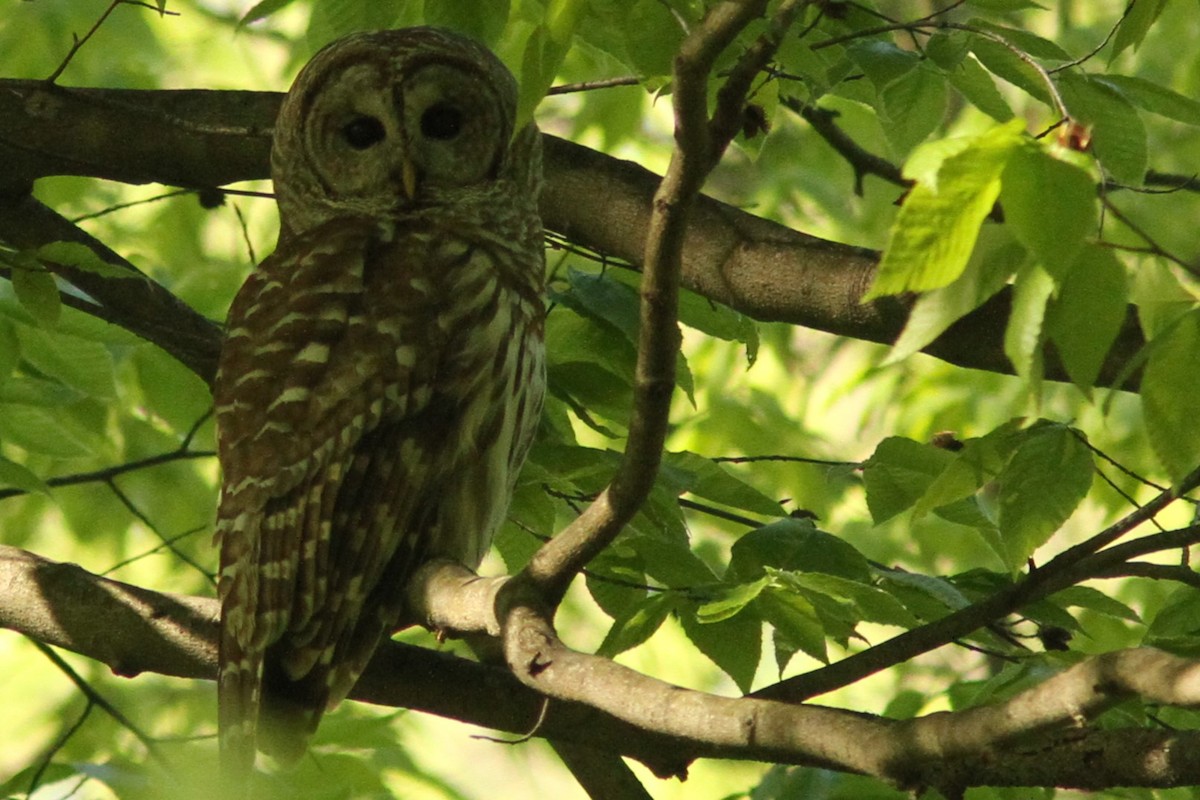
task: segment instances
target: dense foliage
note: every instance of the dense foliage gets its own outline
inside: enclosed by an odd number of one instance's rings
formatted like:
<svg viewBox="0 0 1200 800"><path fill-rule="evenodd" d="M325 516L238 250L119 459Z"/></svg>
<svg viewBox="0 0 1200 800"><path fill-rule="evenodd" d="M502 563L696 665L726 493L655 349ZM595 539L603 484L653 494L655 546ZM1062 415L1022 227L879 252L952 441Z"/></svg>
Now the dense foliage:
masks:
<svg viewBox="0 0 1200 800"><path fill-rule="evenodd" d="M557 618L563 640L676 684L733 695L816 674L822 703L898 718L978 706L1015 695L1093 654L1144 644L1191 656L1200 646L1200 580L1188 564L1193 504L1166 504L1154 523L1183 536L1089 569L1083 559L1131 531L1093 538L1171 485L1192 484L1200 453L1194 405L1200 395L1196 154L1200 152L1200 18L1187 0L883 2L808 2L752 93L741 132L705 188L723 202L817 237L882 251L878 267L852 299L912 302L907 324L891 347L759 319L686 290L678 313L684 332L667 454L648 501L613 546L592 562ZM217 480L208 389L200 376L134 334L79 310L79 297L45 263L105 270L83 245L59 242L0 250L0 480L0 541L131 583L173 593L212 595L215 554L209 543ZM513 2L195 2L152 8L120 3L68 63L60 84L122 88L281 89L314 49L349 30L428 23L463 29L490 44L518 74L525 106L545 131L663 172L671 152L671 59L709 4L694 0L517 0ZM9 797L157 797L160 771L197 776L213 766L214 694L210 684L146 675L129 682L96 663L7 634L0 640L9 722L0 738L0 779ZM639 326L639 271L563 231L549 235L549 396L543 426L486 573L515 572L610 481L629 429ZM214 197L67 176L38 180L34 195L119 252L202 315L218 322L253 262L271 249L276 215L270 200L235 194ZM347 703L321 727L314 758L280 780L324 796L475 797L495 794L570 796L570 778L535 744L515 748L469 740L466 728ZM698 761L687 784L648 785L656 797L903 797L883 781L809 767L744 765ZM0 27L0 76L46 78L109 5L36 0L10 9ZM944 640L821 685L820 668L1011 590L1021 602ZM966 369L917 354L941 336L966 336L973 310L1003 296L1010 314L991 323L1012 375ZM1099 727L1195 727L1193 713L1127 701L1098 718ZM711 87L766 27L751 24L719 60ZM1031 796L1032 789L973 788L970 797ZM479 758L504 762L499 780L477 768ZM404 639L463 650L411 630ZM1030 582L1055 563L1045 590ZM1086 541L1075 561L1053 560Z"/></svg>

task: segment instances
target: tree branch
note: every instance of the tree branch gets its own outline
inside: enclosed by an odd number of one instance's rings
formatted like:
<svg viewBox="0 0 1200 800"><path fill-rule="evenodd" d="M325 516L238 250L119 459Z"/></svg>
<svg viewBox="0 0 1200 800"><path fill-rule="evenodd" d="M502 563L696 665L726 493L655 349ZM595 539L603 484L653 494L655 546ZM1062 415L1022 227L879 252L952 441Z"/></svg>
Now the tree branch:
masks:
<svg viewBox="0 0 1200 800"><path fill-rule="evenodd" d="M7 208L20 201L34 180L51 175L84 175L131 183L155 182L202 189L267 176L271 130L281 93L194 90L154 91L51 87L39 81L0 80L0 223L0 240L12 242L19 231L6 224ZM873 342L892 343L906 323L911 298L883 298L863 305L859 299L872 281L878 254L874 252L809 236L702 196L692 210L684 243L682 285L759 320L785 322ZM659 177L640 167L548 135L544 137L547 182L541 198L545 224L581 245L639 265ZM1007 373L1012 370L1003 350L1003 335L1012 295L1005 290L954 326L924 351L957 365ZM1145 343L1132 311L1098 378L1098 385L1110 385ZM143 336L170 351L192 352L196 347L174 342L171 327L183 318L151 303L141 315L163 314ZM61 232L36 228L26 233L34 245L63 239ZM1046 353L1047 378L1069 379L1052 349ZM183 363L204 374L209 364L202 348ZM115 315L109 320L133 328L133 321ZM216 353L216 331L209 351ZM125 291L146 290L140 283Z"/></svg>
<svg viewBox="0 0 1200 800"><path fill-rule="evenodd" d="M533 733L571 746L618 753L640 760L661 776L686 774L687 764L699 756L813 765L866 773L904 785L936 786L948 794L967 786L1055 786L1093 789L1119 785L1161 787L1200 784L1200 733L1133 729L1103 730L1082 722L1127 697L1177 706L1200 706L1200 663L1147 648L1119 651L1089 659L1000 704L900 721L812 705L794 705L751 698L725 698L683 689L628 670L606 659L572 652L559 644L547 669L558 674L547 684L570 689L552 700L522 685L507 670L416 647L386 641L351 694L355 699L381 705L406 707L513 733ZM0 626L102 661L124 676L144 671L212 680L216 672L216 599L167 595L96 576L75 565L56 563L12 547L0 547ZM471 627L484 631L496 623L477 618Z"/></svg>

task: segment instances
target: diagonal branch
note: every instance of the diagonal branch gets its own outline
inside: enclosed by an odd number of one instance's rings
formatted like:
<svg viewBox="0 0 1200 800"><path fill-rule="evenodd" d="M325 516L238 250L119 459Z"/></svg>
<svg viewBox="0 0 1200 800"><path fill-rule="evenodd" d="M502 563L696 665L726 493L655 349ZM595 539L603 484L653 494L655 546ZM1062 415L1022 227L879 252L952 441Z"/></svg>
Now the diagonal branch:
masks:
<svg viewBox="0 0 1200 800"><path fill-rule="evenodd" d="M714 168L737 130L730 120L738 118L754 77L775 51L784 32L803 4L792 0L783 3L772 28L743 55L718 94L717 106L710 120L707 91L709 75L716 60L750 21L765 13L766 3L753 0L728 0L712 8L683 42L674 62L672 95L676 144L669 167L655 195L644 246L638 352L634 381L633 410L624 458L611 483L577 519L538 550L518 579L533 584L546 604L556 607L571 580L593 557L608 546L647 498L658 470L666 434L680 335L677 312L684 246L691 210L710 171Z"/></svg>
<svg viewBox="0 0 1200 800"><path fill-rule="evenodd" d="M1161 787L1200 784L1200 732L1138 729L1103 729L1082 723L1129 696L1172 706L1200 706L1200 663L1148 648L1112 652L1082 662L998 704L902 721L810 705L794 705L751 698L724 698L684 689L633 672L602 658L561 649L547 667L571 696L550 700L518 682L507 669L483 665L440 652L390 642L381 648L351 696L379 705L407 707L500 730L527 733L541 716L535 735L581 748L620 753L644 762L660 776L683 775L693 758L712 757L824 766L874 775L904 785L938 787L947 795L968 786ZM124 676L144 671L211 680L216 674L216 599L162 594L93 575L74 565L56 563L12 547L0 548L0 626L102 661ZM465 614L462 620L483 631L496 623Z"/></svg>

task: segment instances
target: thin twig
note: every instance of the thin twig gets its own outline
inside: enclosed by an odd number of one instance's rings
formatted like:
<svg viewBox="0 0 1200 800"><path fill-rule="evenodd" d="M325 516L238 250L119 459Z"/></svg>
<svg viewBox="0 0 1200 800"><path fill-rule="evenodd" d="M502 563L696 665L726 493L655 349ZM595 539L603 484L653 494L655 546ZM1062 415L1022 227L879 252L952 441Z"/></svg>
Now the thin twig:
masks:
<svg viewBox="0 0 1200 800"><path fill-rule="evenodd" d="M1048 70L1050 75L1082 64L1094 57L1108 44L1132 10L1137 0L1130 0L1120 18L1112 27L1101 42L1094 48L1084 55L1058 66Z"/></svg>
<svg viewBox="0 0 1200 800"><path fill-rule="evenodd" d="M149 755L165 768L170 769L171 765L159 751L153 738L143 731L110 702L98 692L84 679L56 652L49 646L35 639L28 639L61 671L71 680L90 702L104 711L117 722L131 732L146 748Z"/></svg>
<svg viewBox="0 0 1200 800"><path fill-rule="evenodd" d="M194 451L181 449L90 472L78 473L48 479L43 482L52 488L96 482L106 482L120 475L176 461L215 457L215 451ZM0 490L0 500L28 494L28 490L13 487Z"/></svg>
<svg viewBox="0 0 1200 800"><path fill-rule="evenodd" d="M187 194L195 194L195 190L185 189L179 189L150 197L112 205L98 211L71 218L71 223L77 223L102 217L109 214L141 205L153 203Z"/></svg>
<svg viewBox="0 0 1200 800"><path fill-rule="evenodd" d="M1110 214L1146 243L1150 249L1150 253L1173 262L1194 276L1200 277L1200 268L1171 253L1159 245L1147 231L1127 215L1106 196L1101 196L1101 202L1106 212Z"/></svg>
<svg viewBox="0 0 1200 800"><path fill-rule="evenodd" d="M54 755L64 747L69 740L82 726L88 718L95 705L91 698L85 698L86 702L84 710L80 715L67 729L62 732L48 749L31 778L27 791L27 795L32 796L39 785L45 772L53 762Z"/></svg>
<svg viewBox="0 0 1200 800"><path fill-rule="evenodd" d="M558 95L582 92L600 89L619 87L636 86L640 84L640 80L635 76L624 76L611 78L560 85L552 87L548 90L547 95Z"/></svg>
<svg viewBox="0 0 1200 800"><path fill-rule="evenodd" d="M114 479L110 478L105 481L108 487L126 509L148 529L170 550L172 554L204 576L211 584L216 585L216 577L191 557L174 546L175 537L166 537L148 517L116 483Z"/></svg>
<svg viewBox="0 0 1200 800"><path fill-rule="evenodd" d="M98 30L116 8L121 5L132 5L144 7L158 12L162 15L179 16L178 12L167 11L149 3L132 0L112 0L109 6L82 38L72 34L73 44L59 66L45 81L49 84L54 84L61 75L77 53Z"/></svg>

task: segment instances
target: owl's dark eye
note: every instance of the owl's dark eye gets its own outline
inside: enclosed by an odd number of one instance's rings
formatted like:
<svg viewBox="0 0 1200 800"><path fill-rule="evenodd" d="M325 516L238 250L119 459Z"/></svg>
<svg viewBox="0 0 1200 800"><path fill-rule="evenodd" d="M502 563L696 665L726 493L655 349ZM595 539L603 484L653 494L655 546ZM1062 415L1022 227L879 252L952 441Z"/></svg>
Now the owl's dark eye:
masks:
<svg viewBox="0 0 1200 800"><path fill-rule="evenodd" d="M361 115L354 118L342 128L341 134L345 141L353 148L357 150L364 150L383 140L386 136L386 131L381 121L377 118L365 115Z"/></svg>
<svg viewBox="0 0 1200 800"><path fill-rule="evenodd" d="M447 103L437 103L425 110L420 119L420 128L423 135L429 138L446 141L455 138L462 129L464 118L463 112L458 108Z"/></svg>

